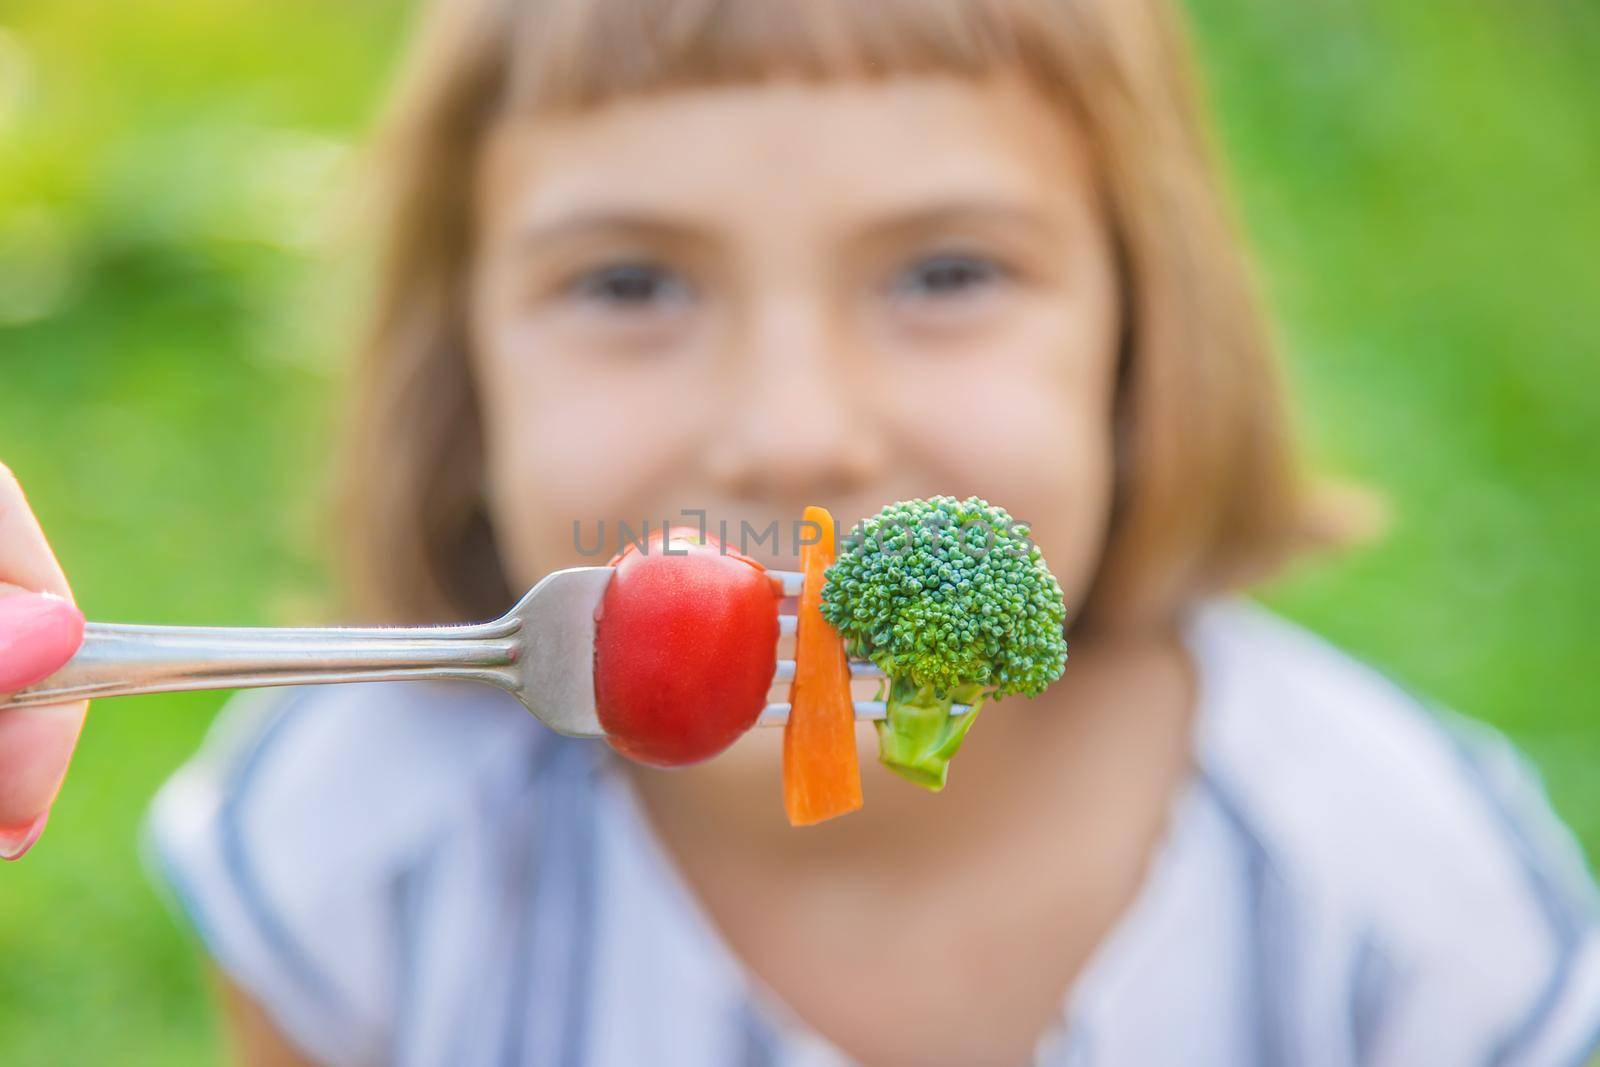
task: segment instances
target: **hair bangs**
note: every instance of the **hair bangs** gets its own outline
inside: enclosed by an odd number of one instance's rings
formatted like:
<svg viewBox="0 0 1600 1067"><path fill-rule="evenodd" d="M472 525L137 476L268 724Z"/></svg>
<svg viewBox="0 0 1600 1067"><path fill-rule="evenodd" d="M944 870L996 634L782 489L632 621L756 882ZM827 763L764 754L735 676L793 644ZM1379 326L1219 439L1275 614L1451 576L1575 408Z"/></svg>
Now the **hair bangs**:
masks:
<svg viewBox="0 0 1600 1067"><path fill-rule="evenodd" d="M908 74L944 73L972 77L1033 66L1028 59L1049 51L1028 32L1048 22L1037 17L1037 0L734 0L547 0L543 4L516 5L501 109L534 112L585 108L634 94L791 78L814 81L845 77L876 78Z"/></svg>

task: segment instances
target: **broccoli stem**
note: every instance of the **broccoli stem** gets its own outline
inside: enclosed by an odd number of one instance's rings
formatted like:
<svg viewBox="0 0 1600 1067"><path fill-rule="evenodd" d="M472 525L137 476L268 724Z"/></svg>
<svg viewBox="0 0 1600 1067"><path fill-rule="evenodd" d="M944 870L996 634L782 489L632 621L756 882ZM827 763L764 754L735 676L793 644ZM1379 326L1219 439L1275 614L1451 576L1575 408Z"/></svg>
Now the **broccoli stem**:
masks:
<svg viewBox="0 0 1600 1067"><path fill-rule="evenodd" d="M877 723L880 745L879 760L891 770L914 783L935 792L944 789L950 760L956 755L987 694L981 685L971 684L944 691L932 685L919 686L905 677L894 677L891 683L887 701L887 717ZM951 714L952 704L969 704L972 709L959 715Z"/></svg>

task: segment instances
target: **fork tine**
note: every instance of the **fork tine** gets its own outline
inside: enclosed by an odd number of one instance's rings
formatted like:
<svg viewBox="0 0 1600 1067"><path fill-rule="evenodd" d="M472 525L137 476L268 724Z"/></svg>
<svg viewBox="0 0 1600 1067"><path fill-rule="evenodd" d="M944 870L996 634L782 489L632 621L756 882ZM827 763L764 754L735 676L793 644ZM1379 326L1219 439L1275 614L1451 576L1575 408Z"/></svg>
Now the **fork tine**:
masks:
<svg viewBox="0 0 1600 1067"><path fill-rule="evenodd" d="M869 661L851 660L849 666L852 679L866 678L871 679L880 679L884 677L883 671L875 664ZM791 659L778 660L773 679L774 683L793 680L796 662Z"/></svg>
<svg viewBox="0 0 1600 1067"><path fill-rule="evenodd" d="M802 590L803 580L803 573L796 571L772 570L767 573L781 581L782 585L782 592L784 596L799 596Z"/></svg>
<svg viewBox="0 0 1600 1067"><path fill-rule="evenodd" d="M784 702L766 704L757 722L758 726L775 726L784 725L787 721L791 704ZM880 720L886 717L886 704L881 701L854 701L856 720ZM970 705L954 704L951 710L952 715L964 713L971 710Z"/></svg>

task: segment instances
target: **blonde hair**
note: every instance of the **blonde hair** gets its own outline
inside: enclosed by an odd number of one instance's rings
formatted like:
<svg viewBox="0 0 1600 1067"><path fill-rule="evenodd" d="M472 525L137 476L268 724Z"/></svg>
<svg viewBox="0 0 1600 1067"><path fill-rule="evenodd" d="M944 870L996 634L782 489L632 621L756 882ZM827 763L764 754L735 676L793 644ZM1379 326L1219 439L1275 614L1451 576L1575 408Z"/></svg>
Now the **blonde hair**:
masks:
<svg viewBox="0 0 1600 1067"><path fill-rule="evenodd" d="M1125 311L1116 403L1116 477L1112 512L1101 564L1078 623L1117 625L1170 616L1198 597L1256 579L1330 532L1312 520L1293 447L1271 344L1215 176L1191 67L1172 10L1158 0L444 0L432 8L378 145L389 210L371 334L356 370L341 498L348 573L362 611L396 621L484 618L511 603L481 494L483 456L467 351L465 316L472 206L467 195L483 132L500 115L586 108L626 94L785 77L817 79L937 72L968 76L1019 75L1076 122L1096 164L1120 265Z"/></svg>

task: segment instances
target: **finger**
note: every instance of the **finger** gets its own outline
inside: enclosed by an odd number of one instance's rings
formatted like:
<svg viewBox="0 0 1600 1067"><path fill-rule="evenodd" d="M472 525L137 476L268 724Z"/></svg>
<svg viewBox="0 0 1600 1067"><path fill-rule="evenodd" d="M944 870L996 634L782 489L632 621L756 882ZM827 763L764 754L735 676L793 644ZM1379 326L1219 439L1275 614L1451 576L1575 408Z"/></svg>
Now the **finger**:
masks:
<svg viewBox="0 0 1600 1067"><path fill-rule="evenodd" d="M83 642L84 616L70 600L48 593L32 593L0 582L0 693L13 692L33 684L53 673L69 660Z"/></svg>
<svg viewBox="0 0 1600 1067"><path fill-rule="evenodd" d="M0 678L8 689L28 685L58 668L81 642L82 615L30 594L50 593L70 601L70 588L14 475L0 464ZM0 858L15 859L36 840L62 782L83 724L87 703L0 711Z"/></svg>
<svg viewBox="0 0 1600 1067"><path fill-rule="evenodd" d="M0 858L15 859L28 849L42 830L44 820L61 786L85 719L86 701L66 705L0 710ZM70 602L55 596L27 592L0 584L0 691L25 687L54 672L72 656L82 642L83 622L81 613Z"/></svg>
<svg viewBox="0 0 1600 1067"><path fill-rule="evenodd" d="M49 592L71 599L70 587L15 477L5 465L0 463L0 582L37 592Z"/></svg>
<svg viewBox="0 0 1600 1067"><path fill-rule="evenodd" d="M0 859L15 859L32 844L63 783L85 719L86 701L68 705L23 708L0 712Z"/></svg>
<svg viewBox="0 0 1600 1067"><path fill-rule="evenodd" d="M83 724L86 702L69 705L0 711L0 859L16 859L34 840L62 785Z"/></svg>

